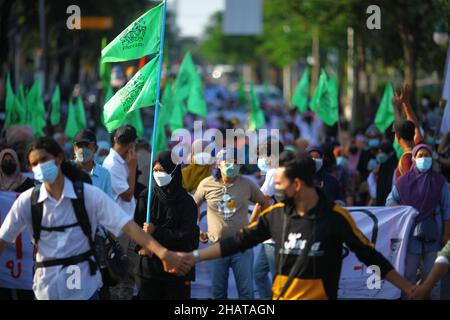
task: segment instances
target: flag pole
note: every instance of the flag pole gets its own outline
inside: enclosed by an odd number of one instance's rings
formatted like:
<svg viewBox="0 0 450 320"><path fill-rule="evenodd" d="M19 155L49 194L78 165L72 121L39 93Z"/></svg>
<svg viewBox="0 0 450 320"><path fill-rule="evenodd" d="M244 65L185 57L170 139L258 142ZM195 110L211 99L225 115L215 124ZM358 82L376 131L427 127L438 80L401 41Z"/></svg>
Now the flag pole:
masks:
<svg viewBox="0 0 450 320"><path fill-rule="evenodd" d="M147 209L146 222L150 224L150 213L152 193L153 181L153 166L157 136L158 117L160 104L159 102L160 98L160 88L162 72L163 55L164 45L165 22L166 14L166 0L163 0L163 10L162 23L160 37L161 45L160 43L159 62L159 66L156 90L156 102L155 107L153 128L152 139L152 146L150 163L149 186L148 192Z"/></svg>

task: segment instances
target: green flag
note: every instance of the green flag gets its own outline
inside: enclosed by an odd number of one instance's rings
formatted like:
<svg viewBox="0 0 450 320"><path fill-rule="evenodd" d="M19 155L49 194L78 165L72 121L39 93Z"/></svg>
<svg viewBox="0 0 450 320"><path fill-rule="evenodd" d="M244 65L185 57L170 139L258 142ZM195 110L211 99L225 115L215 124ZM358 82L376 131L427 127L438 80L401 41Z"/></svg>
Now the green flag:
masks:
<svg viewBox="0 0 450 320"><path fill-rule="evenodd" d="M245 87L242 79L240 79L239 82L238 93L238 97L239 101L243 106L247 105L247 98L245 90Z"/></svg>
<svg viewBox="0 0 450 320"><path fill-rule="evenodd" d="M60 120L60 90L59 85L57 85L54 91L53 95L51 99L51 105L52 107L51 112L50 119L52 126L55 126L59 124Z"/></svg>
<svg viewBox="0 0 450 320"><path fill-rule="evenodd" d="M118 127L118 123L121 123L129 112L136 110L140 108L155 105L156 101L156 87L158 75L158 54L133 76L133 78L128 81L126 85L122 88L105 104L103 112L104 115L105 125L108 131L111 132Z"/></svg>
<svg viewBox="0 0 450 320"><path fill-rule="evenodd" d="M82 129L83 128L79 126L79 124L77 120L77 116L75 108L76 108L73 104L71 98L69 101L68 111L67 122L66 121L65 135L72 141L78 131Z"/></svg>
<svg viewBox="0 0 450 320"><path fill-rule="evenodd" d="M166 135L165 130L165 126L164 121L166 121L162 118L164 115L164 113L159 113L158 118L158 123L156 137L156 146L155 144L154 149L155 155L156 155L162 151L167 150L168 148L168 144Z"/></svg>
<svg viewBox="0 0 450 320"><path fill-rule="evenodd" d="M145 13L132 23L102 50L102 63L109 62L115 62L133 60L138 59L151 54L155 55L159 53L160 43L160 32L163 10L163 3L162 3Z"/></svg>
<svg viewBox="0 0 450 320"><path fill-rule="evenodd" d="M316 89L310 103L310 109L316 113L319 117L326 125L331 126L335 124L338 120L338 91L336 79L333 76L329 81L325 72L322 68Z"/></svg>
<svg viewBox="0 0 450 320"><path fill-rule="evenodd" d="M127 114L127 115L123 124L120 125L127 124L131 125L136 129L137 135L138 137L142 137L144 132L144 128L143 123L141 116L141 111L138 109Z"/></svg>
<svg viewBox="0 0 450 320"><path fill-rule="evenodd" d="M87 126L86 118L83 101L81 96L78 96L77 98L75 110L76 118L78 125L80 128L81 129L88 127Z"/></svg>
<svg viewBox="0 0 450 320"><path fill-rule="evenodd" d="M33 131L34 135L40 137L44 136L44 128L46 124L45 115L45 108L43 100L42 95L40 84L37 79L33 84L30 90L27 94L26 98L27 110L28 114L27 119L27 123L33 127Z"/></svg>
<svg viewBox="0 0 450 320"><path fill-rule="evenodd" d="M13 124L15 124L15 120L14 117L16 116L15 111L16 113L15 106L15 98L10 79L10 75L8 71L6 81L6 87L5 108L6 116L5 123L5 127L7 127Z"/></svg>
<svg viewBox="0 0 450 320"><path fill-rule="evenodd" d="M374 122L376 126L383 134L389 126L393 123L394 119L394 109L392 103L392 99L394 96L394 92L392 86L389 81L386 85L381 101L376 114Z"/></svg>
<svg viewBox="0 0 450 320"><path fill-rule="evenodd" d="M309 91L309 71L307 68L303 73L295 89L294 94L291 101L292 105L296 106L301 113L303 113L307 111L308 105L307 106Z"/></svg>
<svg viewBox="0 0 450 320"><path fill-rule="evenodd" d="M250 84L250 107L249 124L249 128L252 130L256 130L262 127L265 123L265 117L263 111L260 106L260 102L254 87L253 80Z"/></svg>
<svg viewBox="0 0 450 320"><path fill-rule="evenodd" d="M102 63L101 59L100 57L99 66L99 74L101 82L102 90L103 95L110 85L111 75L111 65L107 63ZM102 50L106 47L107 43L107 42L106 38L102 38L101 46Z"/></svg>
<svg viewBox="0 0 450 320"><path fill-rule="evenodd" d="M203 85L199 74L198 74L192 59L190 52L187 52L180 66L175 82L174 97L175 103L179 103L182 105L183 109L204 118L207 114L207 107L203 91Z"/></svg>
<svg viewBox="0 0 450 320"><path fill-rule="evenodd" d="M181 128L183 128L184 124L183 120L185 113L180 103L175 103L173 96L173 91L174 85L173 81L169 80L165 84L159 111L159 118L162 122L159 124L169 125L171 131Z"/></svg>

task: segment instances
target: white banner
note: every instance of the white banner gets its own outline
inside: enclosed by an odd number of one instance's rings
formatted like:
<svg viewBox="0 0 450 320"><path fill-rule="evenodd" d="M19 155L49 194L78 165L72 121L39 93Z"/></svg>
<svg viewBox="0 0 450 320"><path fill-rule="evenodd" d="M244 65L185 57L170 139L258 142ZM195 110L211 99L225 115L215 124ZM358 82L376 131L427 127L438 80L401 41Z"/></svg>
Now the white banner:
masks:
<svg viewBox="0 0 450 320"><path fill-rule="evenodd" d="M31 290L32 288L33 264L33 246L27 229L16 238L15 244L7 246L3 253L0 256L0 288L20 289ZM12 192L0 192L0 225L1 225L15 200L19 194Z"/></svg>
<svg viewBox="0 0 450 320"><path fill-rule="evenodd" d="M407 206L401 206L397 207L350 207L346 208L354 219L357 226L370 241L375 244L375 248L386 257L400 274L404 276L405 268L405 260L409 234L414 220L418 213L414 208ZM354 253L345 248L344 253L346 256L343 261L340 281L339 285L338 298L343 299L399 299L401 294L401 291L385 280L376 281L376 276L371 269L358 260Z"/></svg>

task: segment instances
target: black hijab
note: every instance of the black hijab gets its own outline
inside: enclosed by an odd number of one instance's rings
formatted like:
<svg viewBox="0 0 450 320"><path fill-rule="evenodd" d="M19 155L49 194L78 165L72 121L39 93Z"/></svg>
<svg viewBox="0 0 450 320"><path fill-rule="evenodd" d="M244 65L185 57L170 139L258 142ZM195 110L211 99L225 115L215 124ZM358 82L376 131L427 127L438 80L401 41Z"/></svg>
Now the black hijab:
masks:
<svg viewBox="0 0 450 320"><path fill-rule="evenodd" d="M172 181L167 185L162 187L158 186L154 178L153 179L153 185L152 206L158 202L160 202L166 205L172 205L178 203L182 201L189 196L187 192L182 185L182 172L180 163L178 165L172 162L171 155L171 151L163 151L158 155L153 164L154 165L158 162L164 169L167 173L172 175Z"/></svg>

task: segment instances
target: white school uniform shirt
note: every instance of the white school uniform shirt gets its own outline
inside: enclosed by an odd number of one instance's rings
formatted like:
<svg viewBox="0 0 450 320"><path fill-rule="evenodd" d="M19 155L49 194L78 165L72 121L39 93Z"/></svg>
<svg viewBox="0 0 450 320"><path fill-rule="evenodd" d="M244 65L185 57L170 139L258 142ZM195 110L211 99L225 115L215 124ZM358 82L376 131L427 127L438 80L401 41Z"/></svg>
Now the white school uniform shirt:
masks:
<svg viewBox="0 0 450 320"><path fill-rule="evenodd" d="M89 299L102 285L99 269L93 277L90 273L88 260L77 264L78 270L71 266L64 268L60 266L55 266L36 269L33 281L33 290L37 300L82 300ZM100 224L118 237L121 233L123 228L131 219L111 198L98 188L88 184L84 184L84 199L87 212L92 229L92 237L94 237L95 226ZM38 262L55 259L66 258L84 253L91 249L87 238L79 226L68 228L63 232L41 230L36 258ZM42 227L56 227L76 223L77 219L71 202L76 196L72 182L65 177L63 190L60 200L55 200L41 184L38 202L43 202L43 208ZM27 227L31 239L33 234L31 215L31 196L33 188L21 193L14 203L0 228L0 239L13 244L17 236Z"/></svg>
<svg viewBox="0 0 450 320"><path fill-rule="evenodd" d="M110 152L103 162L102 166L108 170L110 174L111 178L112 194L113 198L118 204L130 217L134 216L136 205L136 201L133 195L131 201L125 201L120 197L120 193L121 194L129 189L128 179L129 173L128 165L124 159L111 147Z"/></svg>

